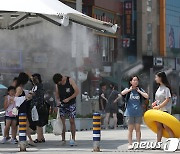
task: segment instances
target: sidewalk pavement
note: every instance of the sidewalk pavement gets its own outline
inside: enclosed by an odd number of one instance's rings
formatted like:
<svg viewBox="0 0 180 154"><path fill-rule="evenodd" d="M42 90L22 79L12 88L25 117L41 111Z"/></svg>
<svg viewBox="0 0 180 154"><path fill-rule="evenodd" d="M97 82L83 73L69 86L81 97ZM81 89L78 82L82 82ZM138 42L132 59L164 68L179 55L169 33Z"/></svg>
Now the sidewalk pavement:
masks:
<svg viewBox="0 0 180 154"><path fill-rule="evenodd" d="M92 153L92 144L93 146L92 137L92 131L79 131L81 132L77 132L77 142L78 146L74 147L70 147L67 141L67 145L63 146L62 146L60 141L61 137L62 136L56 136L53 134L45 134L46 142L47 143L38 143L36 147L32 147L28 148L27 149L27 153L38 154L42 154L40 153L47 154L54 154L58 153L65 154L71 154L88 153ZM101 145L101 153L139 153L137 154L144 153L152 154L157 153L164 153L164 151L162 150L138 150L128 151L127 148L128 144L127 143L127 135L128 131L121 128L120 128L116 130L102 130ZM19 149L17 146L9 143L5 143L7 144L0 144L0 153L18 153ZM156 134L155 134L150 130L144 126L142 126L142 141L156 141ZM70 132L67 132L66 137L68 141L70 137ZM35 139L36 137L35 135L31 136ZM26 153L26 152L21 152L21 154ZM134 138L135 138L135 133L133 134ZM180 151L177 151L178 154ZM2 139L1 135L0 139Z"/></svg>

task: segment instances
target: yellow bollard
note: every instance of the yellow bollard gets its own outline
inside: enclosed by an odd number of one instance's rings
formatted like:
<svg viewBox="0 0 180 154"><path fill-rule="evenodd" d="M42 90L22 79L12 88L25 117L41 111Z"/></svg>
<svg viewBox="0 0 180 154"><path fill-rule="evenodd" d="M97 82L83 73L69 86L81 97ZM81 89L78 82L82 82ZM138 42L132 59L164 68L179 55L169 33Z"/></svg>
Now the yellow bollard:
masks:
<svg viewBox="0 0 180 154"><path fill-rule="evenodd" d="M20 151L26 151L26 132L27 118L26 113L20 113L19 116L19 141Z"/></svg>
<svg viewBox="0 0 180 154"><path fill-rule="evenodd" d="M100 152L100 147L101 133L101 117L100 113L94 113L93 116L93 152Z"/></svg>

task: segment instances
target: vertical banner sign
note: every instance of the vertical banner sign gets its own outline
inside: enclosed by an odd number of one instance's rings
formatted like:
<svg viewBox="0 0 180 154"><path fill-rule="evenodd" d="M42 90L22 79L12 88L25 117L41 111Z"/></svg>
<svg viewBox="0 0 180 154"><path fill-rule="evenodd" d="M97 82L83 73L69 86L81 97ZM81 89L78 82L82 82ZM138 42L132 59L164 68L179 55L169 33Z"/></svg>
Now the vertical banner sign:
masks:
<svg viewBox="0 0 180 154"><path fill-rule="evenodd" d="M131 35L132 33L132 1L127 1L125 2L124 3L124 29L125 35Z"/></svg>

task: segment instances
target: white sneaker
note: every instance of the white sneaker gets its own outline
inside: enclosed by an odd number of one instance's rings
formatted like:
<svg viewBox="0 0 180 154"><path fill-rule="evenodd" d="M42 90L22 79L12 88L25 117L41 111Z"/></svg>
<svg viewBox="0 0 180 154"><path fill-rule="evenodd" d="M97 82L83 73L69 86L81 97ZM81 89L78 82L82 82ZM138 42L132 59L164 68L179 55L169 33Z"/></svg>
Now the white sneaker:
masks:
<svg viewBox="0 0 180 154"><path fill-rule="evenodd" d="M77 146L77 144L74 140L70 140L69 145L72 146Z"/></svg>
<svg viewBox="0 0 180 154"><path fill-rule="evenodd" d="M11 138L12 137L6 137L6 139L8 142Z"/></svg>
<svg viewBox="0 0 180 154"><path fill-rule="evenodd" d="M18 140L16 139L11 139L10 143L11 142L13 144L17 144L18 142Z"/></svg>
<svg viewBox="0 0 180 154"><path fill-rule="evenodd" d="M133 148L132 144L129 144L128 146L128 150L133 150Z"/></svg>
<svg viewBox="0 0 180 154"><path fill-rule="evenodd" d="M6 137L4 137L1 142L3 144L5 144L7 141Z"/></svg>

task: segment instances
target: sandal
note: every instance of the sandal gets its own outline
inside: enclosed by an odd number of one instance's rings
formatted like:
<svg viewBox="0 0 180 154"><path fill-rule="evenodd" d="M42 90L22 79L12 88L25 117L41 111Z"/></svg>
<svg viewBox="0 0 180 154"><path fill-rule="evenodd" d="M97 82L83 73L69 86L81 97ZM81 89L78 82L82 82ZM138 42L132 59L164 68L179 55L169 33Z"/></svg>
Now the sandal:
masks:
<svg viewBox="0 0 180 154"><path fill-rule="evenodd" d="M45 141L45 139L41 139L41 140L36 139L35 141L34 139L34 143L44 143Z"/></svg>

